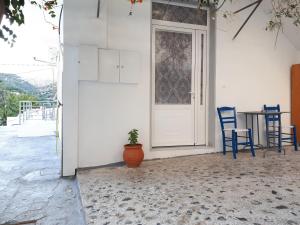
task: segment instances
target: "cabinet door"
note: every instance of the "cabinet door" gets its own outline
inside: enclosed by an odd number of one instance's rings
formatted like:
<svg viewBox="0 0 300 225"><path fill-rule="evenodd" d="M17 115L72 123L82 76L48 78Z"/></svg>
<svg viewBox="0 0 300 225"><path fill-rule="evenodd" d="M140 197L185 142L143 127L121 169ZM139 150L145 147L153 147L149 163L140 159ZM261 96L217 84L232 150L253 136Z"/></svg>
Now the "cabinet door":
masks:
<svg viewBox="0 0 300 225"><path fill-rule="evenodd" d="M98 80L98 50L97 46L93 46L81 45L79 48L79 80L90 81L94 81Z"/></svg>
<svg viewBox="0 0 300 225"><path fill-rule="evenodd" d="M100 49L99 52L99 68L100 80L101 82L112 83L119 83L120 79L120 65L119 52L118 50L114 50Z"/></svg>
<svg viewBox="0 0 300 225"><path fill-rule="evenodd" d="M138 83L139 76L140 70L140 57L138 53L137 52L129 51L120 51L120 82L123 83L131 83L133 84Z"/></svg>
<svg viewBox="0 0 300 225"><path fill-rule="evenodd" d="M300 116L299 118L300 112L300 103L299 99L300 95L300 64L298 64L292 66L291 85L291 90L292 94L291 99L291 120L292 124L296 126L297 130L297 141L299 144L300 140Z"/></svg>

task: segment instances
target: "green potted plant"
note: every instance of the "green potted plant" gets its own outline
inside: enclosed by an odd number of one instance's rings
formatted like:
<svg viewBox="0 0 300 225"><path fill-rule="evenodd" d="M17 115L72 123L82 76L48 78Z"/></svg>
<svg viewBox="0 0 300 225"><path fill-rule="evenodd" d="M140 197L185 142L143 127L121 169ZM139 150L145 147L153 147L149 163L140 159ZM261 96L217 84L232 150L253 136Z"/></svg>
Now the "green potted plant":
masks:
<svg viewBox="0 0 300 225"><path fill-rule="evenodd" d="M4 0L0 0L0 24L1 24L4 14Z"/></svg>
<svg viewBox="0 0 300 225"><path fill-rule="evenodd" d="M139 144L138 141L138 131L137 129L133 129L128 133L129 137L128 139L129 143L129 144L124 145L124 147L123 158L126 165L130 168L134 168L139 167L144 158L144 153L142 148L142 144Z"/></svg>

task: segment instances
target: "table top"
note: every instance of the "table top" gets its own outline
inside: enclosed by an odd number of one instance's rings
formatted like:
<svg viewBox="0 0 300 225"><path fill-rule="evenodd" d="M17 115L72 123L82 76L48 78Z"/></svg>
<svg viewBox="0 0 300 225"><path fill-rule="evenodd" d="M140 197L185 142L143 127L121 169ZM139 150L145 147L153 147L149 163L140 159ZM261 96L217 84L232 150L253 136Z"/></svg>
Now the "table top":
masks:
<svg viewBox="0 0 300 225"><path fill-rule="evenodd" d="M283 111L279 112L275 112L259 111L247 111L243 112L239 112L237 113L252 115L278 115L286 113L290 113L291 112Z"/></svg>

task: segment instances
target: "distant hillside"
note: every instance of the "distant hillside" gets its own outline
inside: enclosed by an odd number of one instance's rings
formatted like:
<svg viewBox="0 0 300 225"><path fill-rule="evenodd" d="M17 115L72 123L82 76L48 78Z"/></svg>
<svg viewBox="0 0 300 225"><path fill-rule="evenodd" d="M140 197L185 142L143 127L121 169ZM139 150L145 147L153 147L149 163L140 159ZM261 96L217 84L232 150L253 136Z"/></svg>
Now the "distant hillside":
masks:
<svg viewBox="0 0 300 225"><path fill-rule="evenodd" d="M33 95L37 95L39 91L38 91L37 87L22 79L18 76L13 74L6 74L0 73L0 81L2 81L2 83L6 88L7 90L15 92L28 94Z"/></svg>
<svg viewBox="0 0 300 225"><path fill-rule="evenodd" d="M52 101L56 96L55 94L57 90L57 86L55 82L54 86L54 88L52 84L51 84L44 86L38 88L38 93L39 99L43 100L43 101L47 100ZM54 90L54 96L53 93L53 88Z"/></svg>
<svg viewBox="0 0 300 225"><path fill-rule="evenodd" d="M37 87L26 81L17 75L13 74L8 74L0 73L0 81L3 87L7 90L12 92L16 92L22 94L26 94L31 95L36 97L40 100L42 101L47 100L53 100L54 96L53 95L53 89L52 84L41 87ZM56 85L54 85L55 91L56 93Z"/></svg>

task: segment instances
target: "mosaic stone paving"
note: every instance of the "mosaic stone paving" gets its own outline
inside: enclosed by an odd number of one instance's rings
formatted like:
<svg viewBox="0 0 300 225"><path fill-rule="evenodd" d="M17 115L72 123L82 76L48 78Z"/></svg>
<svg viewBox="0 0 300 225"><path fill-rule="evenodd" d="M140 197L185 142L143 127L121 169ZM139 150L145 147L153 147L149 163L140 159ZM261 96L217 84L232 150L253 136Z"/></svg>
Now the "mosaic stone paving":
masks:
<svg viewBox="0 0 300 225"><path fill-rule="evenodd" d="M80 171L78 176L82 198L88 224L107 225L127 224L140 225L178 225L241 224L264 225L272 224L277 225L295 225L300 224L300 153L288 151L286 156L275 153L268 153L265 159L259 151L257 158L252 159L249 153L239 153L236 161L232 160L230 153L225 158L220 154L205 155L144 162L139 169L129 169L124 167L114 168L105 168Z"/></svg>

